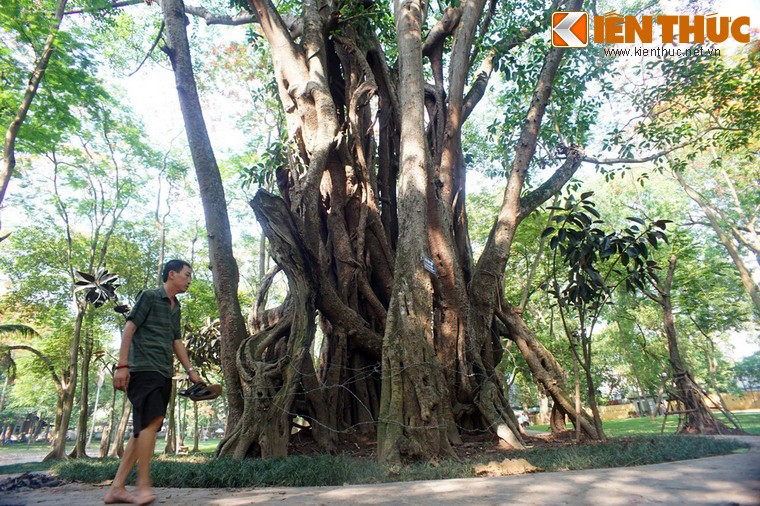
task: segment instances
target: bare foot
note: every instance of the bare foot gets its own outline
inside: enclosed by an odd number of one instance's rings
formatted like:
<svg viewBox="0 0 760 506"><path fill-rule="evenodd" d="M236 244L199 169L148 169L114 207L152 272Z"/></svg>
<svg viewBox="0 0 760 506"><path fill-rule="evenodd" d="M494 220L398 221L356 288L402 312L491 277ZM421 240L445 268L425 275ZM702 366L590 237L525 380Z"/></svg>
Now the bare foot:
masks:
<svg viewBox="0 0 760 506"><path fill-rule="evenodd" d="M104 504L112 504L125 503L134 504L137 499L124 488L120 488L118 489L110 489L104 498Z"/></svg>
<svg viewBox="0 0 760 506"><path fill-rule="evenodd" d="M151 489L145 489L143 490L139 490L135 493L133 503L141 506L145 506L151 504L156 500L156 496L153 493Z"/></svg>

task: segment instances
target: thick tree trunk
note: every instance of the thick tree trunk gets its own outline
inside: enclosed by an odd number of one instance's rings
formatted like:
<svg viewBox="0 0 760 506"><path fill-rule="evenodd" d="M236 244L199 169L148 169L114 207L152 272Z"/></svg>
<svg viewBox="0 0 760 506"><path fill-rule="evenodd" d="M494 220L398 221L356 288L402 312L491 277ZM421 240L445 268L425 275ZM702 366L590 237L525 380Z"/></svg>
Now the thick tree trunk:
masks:
<svg viewBox="0 0 760 506"><path fill-rule="evenodd" d="M315 263L297 234L296 225L284 200L260 190L251 204L261 225L271 242L271 255L287 276L289 288L289 298L283 309L284 316L271 328L263 328L244 341L238 357L238 367L241 373L245 395L244 414L219 445L218 454L241 458L249 456L271 457L287 455L287 447L290 440L292 421L298 413L294 409L294 403L301 387L302 375L309 369L308 362L312 360L310 350L316 328L316 296L317 276L312 267Z"/></svg>
<svg viewBox="0 0 760 506"><path fill-rule="evenodd" d="M422 40L423 4L415 0L396 2L395 9L396 28L399 45L399 102L401 122L400 174L398 195L399 225L400 233L397 246L394 285L389 307L383 343L381 406L378 428L378 456L382 460L394 463L404 459L454 455L447 435L455 430L448 389L441 365L436 355L433 292L437 277L428 244L428 193L433 191L431 167L425 145L423 96L424 88L422 65Z"/></svg>
<svg viewBox="0 0 760 506"><path fill-rule="evenodd" d="M237 369L237 353L247 333L238 297L239 273L232 249L232 239L223 185L213 150L208 135L194 78L185 24L186 19L182 0L162 0L161 5L165 21L167 44L163 49L169 56L175 75L175 80L189 145L200 189L208 236L210 261L216 300L218 305L222 339L222 369L224 374L228 407L228 426L234 426L240 419L243 409L243 394Z"/></svg>
<svg viewBox="0 0 760 506"><path fill-rule="evenodd" d="M523 186L563 51L554 48L547 56L522 133L501 212L483 256L474 270L466 222L462 126L485 88L489 74L479 75L471 93L464 93L485 1L477 0L447 10L423 42L421 32L427 5L416 0L395 2L400 73L390 71L376 33L322 4L303 2L302 27L292 33L270 0L249 0L272 53L276 81L287 124L286 165L273 167L282 199L259 192L252 205L268 239L275 262L287 275L290 292L282 307L266 310L263 303L269 284L264 282L249 323L251 336L241 342L237 355L237 369L244 393L241 416L231 423L217 453L236 457L280 455L286 453L293 419L299 415L309 423L308 432L327 451L333 450L338 439L378 427L378 457L387 461L450 455L462 432L492 431L518 449L523 446L517 422L507 402L498 368L504 332L493 316L507 306L502 296L509 249L518 224L563 187L580 165L580 153L573 147L553 177L525 196ZM571 397L565 393L560 367L520 321L508 329L563 414L576 414ZM310 353L317 309L324 338L316 365ZM448 90L444 89L443 50L447 38L453 35ZM435 83L429 86L423 79L423 54L430 60ZM598 437L588 416L582 412L581 425L589 437ZM182 28L169 28L169 12L178 0L164 0L168 33ZM177 56L170 51L175 69L179 68Z"/></svg>

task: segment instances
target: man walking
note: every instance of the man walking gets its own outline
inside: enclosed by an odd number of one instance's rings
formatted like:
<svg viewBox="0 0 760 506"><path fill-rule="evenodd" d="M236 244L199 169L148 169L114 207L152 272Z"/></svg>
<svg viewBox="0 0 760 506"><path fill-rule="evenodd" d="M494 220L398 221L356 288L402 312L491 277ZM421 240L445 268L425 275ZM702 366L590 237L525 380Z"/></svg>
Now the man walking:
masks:
<svg viewBox="0 0 760 506"><path fill-rule="evenodd" d="M157 432L161 430L171 392L173 371L173 354L175 354L193 382L199 382L200 378L191 366L186 349L180 338L181 334L180 322L181 318L180 305L176 295L187 291L192 279L192 267L182 260L171 260L165 264L162 274L163 286L155 290L144 290L127 316L127 322L123 330L118 362L113 379L115 389L126 391L133 406L133 418L134 432L127 445L120 466L109 490L104 499L105 504L128 503L146 505L155 501L150 474L150 465L154 452ZM125 489L126 481L136 462L137 468L136 492L132 494Z"/></svg>

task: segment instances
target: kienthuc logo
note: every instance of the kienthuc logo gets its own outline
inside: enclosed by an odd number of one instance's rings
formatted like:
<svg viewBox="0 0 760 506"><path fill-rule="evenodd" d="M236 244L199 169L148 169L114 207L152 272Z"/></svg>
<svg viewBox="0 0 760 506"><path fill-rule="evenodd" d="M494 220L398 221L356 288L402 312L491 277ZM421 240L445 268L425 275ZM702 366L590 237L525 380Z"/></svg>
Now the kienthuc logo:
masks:
<svg viewBox="0 0 760 506"><path fill-rule="evenodd" d="M730 37L741 43L748 43L750 39L749 28L751 19L747 16L731 17L719 16L715 13L707 15L666 15L637 17L620 15L614 10L602 16L593 16L593 39L594 43L619 44L654 43L654 26L659 25L659 42L666 44L688 43L703 44L707 41L714 43L723 43ZM557 47L579 48L587 46L589 41L589 16L587 12L571 11L557 11L552 14L552 46Z"/></svg>
<svg viewBox="0 0 760 506"><path fill-rule="evenodd" d="M552 12L552 45L555 47L569 47L573 48L586 47L588 44L588 14L584 12L573 11L569 12L565 11Z"/></svg>

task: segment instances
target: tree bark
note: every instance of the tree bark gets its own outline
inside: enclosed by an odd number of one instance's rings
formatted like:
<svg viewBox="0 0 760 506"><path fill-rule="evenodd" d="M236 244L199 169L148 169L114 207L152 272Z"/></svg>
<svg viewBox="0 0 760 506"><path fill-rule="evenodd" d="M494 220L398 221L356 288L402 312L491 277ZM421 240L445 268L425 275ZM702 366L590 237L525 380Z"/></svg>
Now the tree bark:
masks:
<svg viewBox="0 0 760 506"><path fill-rule="evenodd" d="M105 370L101 369L98 374L98 377L96 395L92 412L93 416L92 418L92 422L85 446L91 444L95 429L95 416L98 410L101 392L104 381L105 374Z"/></svg>
<svg viewBox="0 0 760 506"><path fill-rule="evenodd" d="M176 398L177 382L172 379L172 384L169 404L167 408L167 415L164 424L166 428L165 437L166 445L163 452L168 455L176 454L178 448L176 444L177 438L177 423L176 418L177 407Z"/></svg>
<svg viewBox="0 0 760 506"><path fill-rule="evenodd" d="M89 372L94 343L93 342L92 331L89 327L85 332L81 369L79 407L79 414L77 424L77 438L75 446L69 456L71 458L78 458L87 457L86 448L88 437L87 425L90 417L89 408Z"/></svg>
<svg viewBox="0 0 760 506"><path fill-rule="evenodd" d="M51 452L47 454L43 461L47 461L66 458L66 436L73 408L77 380L79 349L83 322L87 306L86 300L78 303L78 310L69 351L67 370L61 374L61 390L59 394L58 413L56 419L56 436Z"/></svg>
<svg viewBox="0 0 760 506"><path fill-rule="evenodd" d="M209 254L216 299L219 311L222 337L222 366L225 382L228 405L228 426L233 426L239 421L243 410L243 398L236 360L238 350L247 333L238 297L239 273L232 249L232 239L224 189L216 160L208 135L194 78L185 24L186 19L182 0L162 0L161 5L166 27L167 45L163 48L169 57L175 74L175 80L189 145L199 185L203 205L209 244Z"/></svg>
<svg viewBox="0 0 760 506"><path fill-rule="evenodd" d="M123 393L122 406L120 420L116 432L113 437L113 444L109 456L112 457L121 458L124 452L124 439L132 409L132 406L127 397L126 393Z"/></svg>
<svg viewBox="0 0 760 506"><path fill-rule="evenodd" d="M503 296L504 274L514 233L520 221L560 190L580 166L582 152L567 148L565 161L547 181L525 195L523 186L563 52L555 48L548 53L524 125L501 211L484 253L474 268L467 229L465 171L461 140L463 123L484 92L490 73L480 74L469 93L464 91L485 2L476 0L446 10L423 42L422 29L428 5L417 0L398 1L394 6L400 71L390 70L375 32L325 5L304 1L301 26L294 32L270 0L249 0L270 47L279 96L285 113L288 141L283 147L288 163L274 168L281 199L259 191L252 206L270 244L272 257L288 278L289 294L280 308L263 309L269 283L263 283L250 322L250 334L238 347L237 370L244 393L242 413L230 426L217 454L239 457L285 454L294 417L301 416L310 426L303 427L326 452L333 449L337 439L378 427L378 457L389 462L449 455L463 433L491 431L516 448L523 446L517 422L507 402L498 365L502 352L502 336L514 340L555 402L559 415L578 413L565 390L560 367L516 315L511 315L507 333L494 319L498 312L511 311ZM310 354L316 312L325 337L318 362ZM443 87L443 46L452 36L448 90ZM598 435L587 414L580 413L582 430L594 439ZM424 82L423 53L431 62L433 85Z"/></svg>
<svg viewBox="0 0 760 506"><path fill-rule="evenodd" d="M672 370L675 387L674 395L683 407L683 417L677 431L679 433L704 434L724 434L732 432L727 426L715 418L705 403L701 390L683 361L680 352L671 296L673 277L677 261L676 255L672 255L669 260L669 264L665 282L660 290L660 304L663 310L663 323L668 343L669 359Z"/></svg>
<svg viewBox="0 0 760 506"><path fill-rule="evenodd" d="M287 455L287 446L290 441L292 419L298 414L294 410L294 402L301 386L302 376L307 369L307 361L311 360L310 350L316 328L315 320L317 275L311 266L315 264L298 236L295 222L284 200L260 190L251 204L261 225L271 242L270 250L272 257L287 275L289 289L289 300L283 312L287 315L270 328L262 329L244 341L238 357L238 367L244 380L245 403L243 415L220 443L217 453L240 458L251 456L267 457Z"/></svg>

